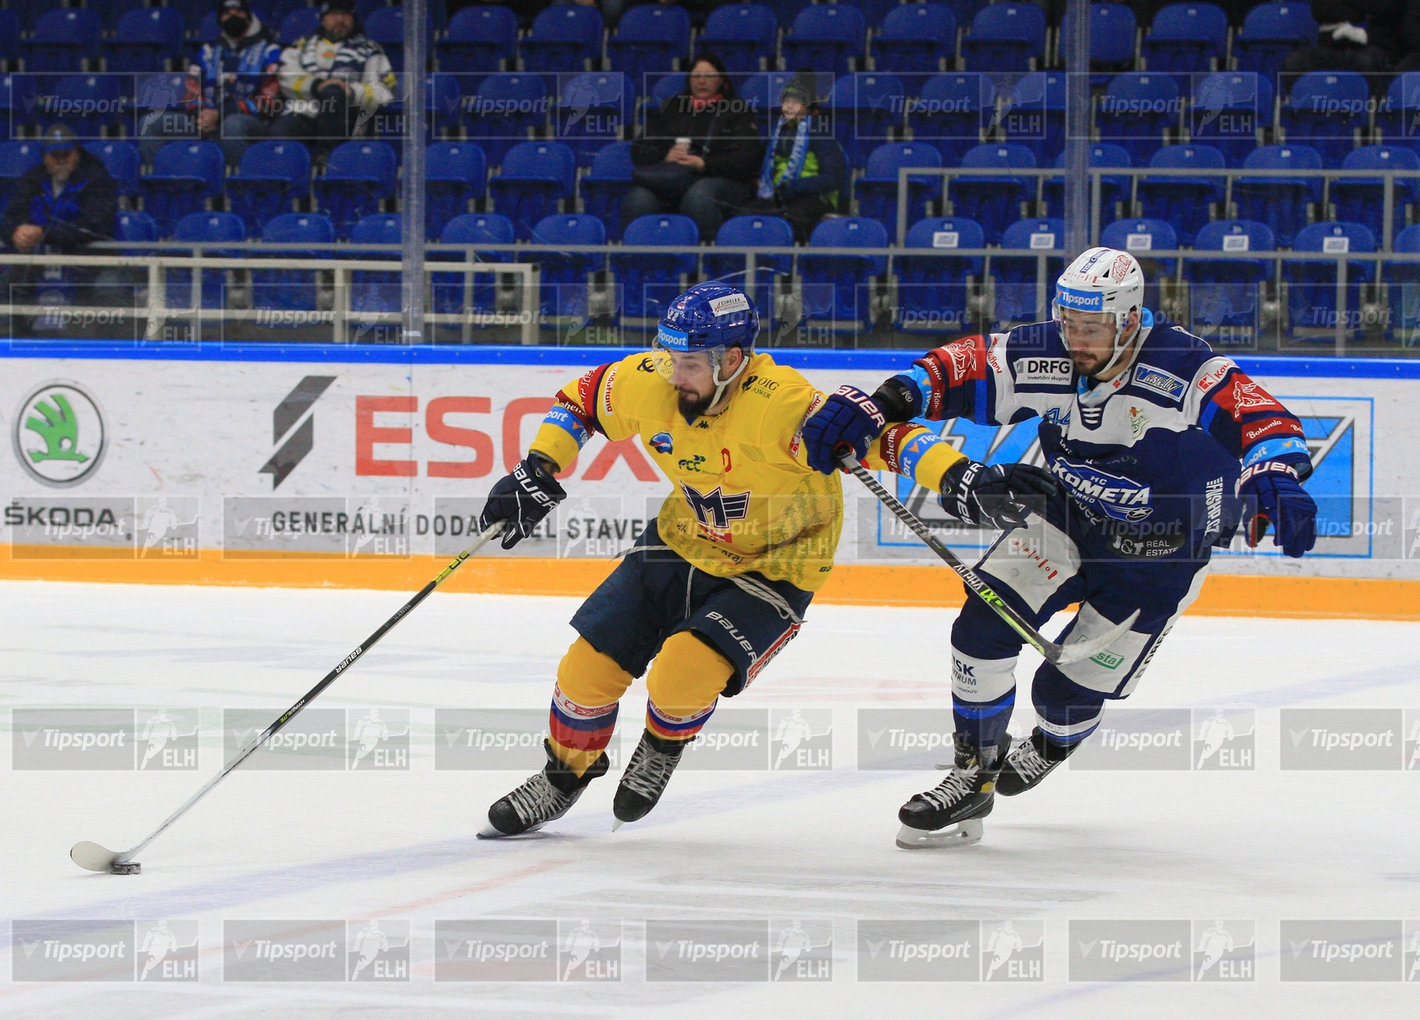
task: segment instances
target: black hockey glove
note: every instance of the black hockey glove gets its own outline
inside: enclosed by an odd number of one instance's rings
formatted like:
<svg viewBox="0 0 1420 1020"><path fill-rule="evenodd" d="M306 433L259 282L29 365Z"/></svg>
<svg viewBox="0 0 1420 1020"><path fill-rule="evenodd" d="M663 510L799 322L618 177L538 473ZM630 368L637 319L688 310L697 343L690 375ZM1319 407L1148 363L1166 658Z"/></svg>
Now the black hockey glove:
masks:
<svg viewBox="0 0 1420 1020"><path fill-rule="evenodd" d="M947 469L942 481L941 504L948 514L962 521L1002 529L1025 526L1027 511L1043 514L1046 502L1057 495L1059 487L1052 475L1045 469L1023 464L989 465L964 458Z"/></svg>
<svg viewBox="0 0 1420 1020"><path fill-rule="evenodd" d="M506 522L501 538L501 546L509 550L520 540L531 535L535 527L566 497L566 493L546 467L547 462L534 455L529 455L508 475L497 482L490 492L479 520L479 531L485 531L497 521Z"/></svg>

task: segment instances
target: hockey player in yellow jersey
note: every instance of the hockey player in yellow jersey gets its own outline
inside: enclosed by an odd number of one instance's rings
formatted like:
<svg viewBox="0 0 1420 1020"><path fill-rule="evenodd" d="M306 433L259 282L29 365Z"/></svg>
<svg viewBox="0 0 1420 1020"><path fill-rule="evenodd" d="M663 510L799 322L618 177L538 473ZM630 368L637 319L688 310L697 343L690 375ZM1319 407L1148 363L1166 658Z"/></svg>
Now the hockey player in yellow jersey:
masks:
<svg viewBox="0 0 1420 1020"><path fill-rule="evenodd" d="M604 774L620 698L635 678L645 672L648 691L644 733L623 773L612 807L618 823L640 819L656 805L686 746L710 719L720 696L739 695L800 629L807 606L829 576L842 525L842 482L809 467L802 445L801 425L826 399L796 371L753 349L759 327L756 309L743 291L712 281L691 288L672 302L651 349L593 369L560 390L522 463L492 488L479 522L482 530L502 521L505 549L527 535L566 495L554 476L597 431L613 441L637 435L673 486L660 511L611 575L589 596L571 620L579 635L560 663L551 704L546 767L490 807L486 838L529 832L566 813L590 781ZM947 468L964 458L925 428L907 423L886 431L867 456L869 464L898 471L938 490ZM985 480L980 495L1011 506L1009 486Z"/></svg>

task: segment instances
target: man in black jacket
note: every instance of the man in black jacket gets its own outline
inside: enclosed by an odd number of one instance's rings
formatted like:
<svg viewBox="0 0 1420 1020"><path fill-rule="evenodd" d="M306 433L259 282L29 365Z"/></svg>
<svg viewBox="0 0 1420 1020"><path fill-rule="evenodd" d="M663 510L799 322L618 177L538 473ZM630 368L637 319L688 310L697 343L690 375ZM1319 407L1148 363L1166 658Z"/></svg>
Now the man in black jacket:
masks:
<svg viewBox="0 0 1420 1020"><path fill-rule="evenodd" d="M702 53L693 60L686 90L668 99L657 112L649 116L646 131L633 145L634 184L623 200L621 210L623 227L638 216L666 212L678 212L695 219L702 242L712 242L722 221L754 196L754 186L763 153L763 142L751 110L735 95L723 64L714 54Z"/></svg>
<svg viewBox="0 0 1420 1020"><path fill-rule="evenodd" d="M1300 73L1312 71L1347 70L1373 75L1390 70L1400 55L1402 14L1407 5L1399 0L1314 0L1309 6L1318 26L1318 37L1315 45L1301 47L1288 54L1281 68L1285 73ZM1372 91L1383 95L1385 80L1378 78L1372 81Z"/></svg>

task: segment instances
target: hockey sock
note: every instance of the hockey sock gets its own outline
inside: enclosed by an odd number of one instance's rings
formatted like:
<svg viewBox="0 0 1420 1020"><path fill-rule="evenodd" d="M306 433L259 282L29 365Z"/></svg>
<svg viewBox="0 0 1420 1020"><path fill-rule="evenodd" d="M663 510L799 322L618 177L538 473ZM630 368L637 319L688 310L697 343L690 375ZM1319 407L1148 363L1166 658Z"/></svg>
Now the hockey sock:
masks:
<svg viewBox="0 0 1420 1020"><path fill-rule="evenodd" d="M646 729L661 740L687 742L697 734L713 712L720 694L733 674L734 668L726 658L691 632L682 630L668 638L653 663L647 677L648 697Z"/></svg>
<svg viewBox="0 0 1420 1020"><path fill-rule="evenodd" d="M579 777L595 763L610 742L617 716L619 698L634 679L609 657L598 651L583 638L578 637L561 662L550 708L549 723L552 752Z"/></svg>
<svg viewBox="0 0 1420 1020"><path fill-rule="evenodd" d="M986 659L968 655L954 648L952 685L955 732L964 736L971 746L981 748L1008 744L1006 733L1015 698L1014 670L1017 657Z"/></svg>
<svg viewBox="0 0 1420 1020"><path fill-rule="evenodd" d="M1043 663L1036 673L1032 688L1032 699L1037 715L1037 725L1052 744L1072 747L1084 740L1098 727L1102 717L1105 699L1102 694L1082 687L1072 681L1049 663Z"/></svg>

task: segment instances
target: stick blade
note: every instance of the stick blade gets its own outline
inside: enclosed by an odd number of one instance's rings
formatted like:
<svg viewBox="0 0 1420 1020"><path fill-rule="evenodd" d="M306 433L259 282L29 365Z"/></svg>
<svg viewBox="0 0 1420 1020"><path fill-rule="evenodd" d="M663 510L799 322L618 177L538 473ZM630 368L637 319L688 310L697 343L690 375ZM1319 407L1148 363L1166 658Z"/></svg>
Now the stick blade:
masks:
<svg viewBox="0 0 1420 1020"><path fill-rule="evenodd" d="M109 872L117 858L118 854L90 841L81 841L72 847L70 853L71 859L80 867L93 872Z"/></svg>
<svg viewBox="0 0 1420 1020"><path fill-rule="evenodd" d="M1054 660L1058 665L1070 664L1088 659L1102 652L1113 642L1132 629L1140 614L1140 610L1135 610L1130 616L1106 632L1086 641L1076 642L1068 642L1062 647L1058 658Z"/></svg>

